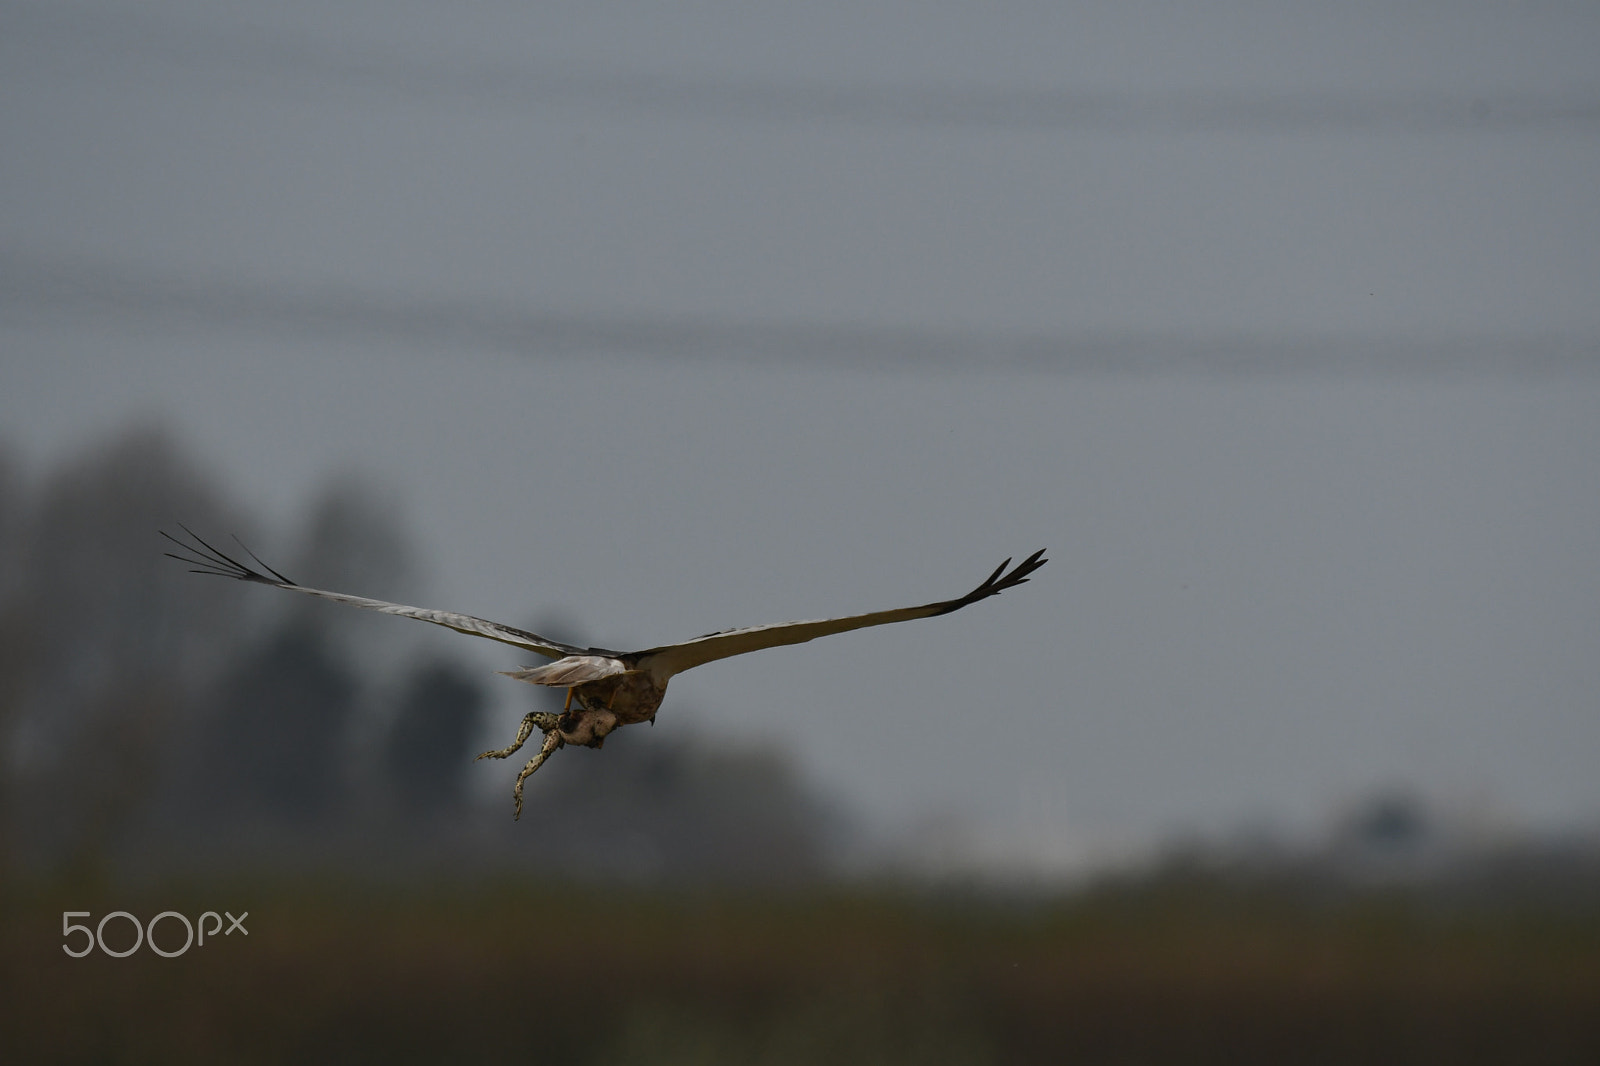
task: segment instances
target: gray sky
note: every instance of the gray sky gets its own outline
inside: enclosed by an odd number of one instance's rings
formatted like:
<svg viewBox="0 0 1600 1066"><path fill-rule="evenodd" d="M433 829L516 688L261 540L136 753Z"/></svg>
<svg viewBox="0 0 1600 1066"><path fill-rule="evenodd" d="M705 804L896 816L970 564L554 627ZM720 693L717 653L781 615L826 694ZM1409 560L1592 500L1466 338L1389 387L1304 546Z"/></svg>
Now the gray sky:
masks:
<svg viewBox="0 0 1600 1066"><path fill-rule="evenodd" d="M1591 4L1060 4L282 5L0 4L0 433L38 467L142 417L164 419L278 529L331 471L365 470L402 498L430 568L429 602L517 622L565 611L607 645L651 644L734 625L875 609L963 592L1005 556L1048 546L1055 561L1029 586L960 615L729 661L676 679L661 721L790 744L809 775L888 823L959 816L992 848L1065 856L1246 823L1305 827L1366 790L1400 781L1544 829L1600 819L1600 454L1600 76L1600 9Z"/></svg>

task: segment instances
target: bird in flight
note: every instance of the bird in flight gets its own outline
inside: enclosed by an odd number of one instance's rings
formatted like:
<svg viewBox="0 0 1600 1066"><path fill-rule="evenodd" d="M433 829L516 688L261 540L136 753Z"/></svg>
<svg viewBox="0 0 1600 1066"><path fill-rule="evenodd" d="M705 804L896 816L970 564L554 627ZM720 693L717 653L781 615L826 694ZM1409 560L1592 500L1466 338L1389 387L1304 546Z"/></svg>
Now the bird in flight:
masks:
<svg viewBox="0 0 1600 1066"><path fill-rule="evenodd" d="M298 585L264 563L240 541L239 545L260 570L225 554L182 526L192 544L163 531L161 535L184 552L164 554L192 566L191 572L262 584L378 612L417 619L536 652L556 661L545 665L501 673L523 682L568 689L563 713L531 712L524 717L512 745L477 756L506 759L518 751L536 728L544 734L540 750L523 766L514 786L515 817L520 818L524 783L555 751L569 744L599 748L610 733L625 725L654 720L670 679L677 674L710 662L771 647L803 643L827 635L951 613L1023 583L1047 561L1042 549L1008 570L1009 558L973 590L958 598L916 606L823 620L791 622L719 631L678 643L629 652L571 645L507 625L459 613L403 605Z"/></svg>

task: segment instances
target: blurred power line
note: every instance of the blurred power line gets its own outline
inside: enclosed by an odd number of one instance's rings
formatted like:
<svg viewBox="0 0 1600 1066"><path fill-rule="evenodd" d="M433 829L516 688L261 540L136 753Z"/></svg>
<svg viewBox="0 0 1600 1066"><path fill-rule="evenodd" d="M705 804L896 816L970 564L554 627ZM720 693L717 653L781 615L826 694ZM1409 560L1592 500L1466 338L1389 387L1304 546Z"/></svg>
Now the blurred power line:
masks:
<svg viewBox="0 0 1600 1066"><path fill-rule="evenodd" d="M217 80L246 79L256 88L300 89L307 83L420 100L459 102L475 109L574 108L687 120L787 122L844 122L891 126L927 125L1081 133L1163 134L1240 132L1252 134L1574 132L1590 136L1600 128L1600 101L1592 93L1460 95L1437 93L1176 91L1139 93L935 83L910 85L706 78L673 73L583 69L562 62L431 52L426 59L350 42L339 36L280 30L204 17L168 17L122 8L72 8L60 5L11 6L3 30L21 54L49 49L79 59L74 72L102 79L128 70L164 73L183 68Z"/></svg>
<svg viewBox="0 0 1600 1066"><path fill-rule="evenodd" d="M248 278L196 277L92 258L35 254L13 247L0 250L0 303L11 322L100 316L168 328L215 323L279 333L345 336L440 349L476 348L547 360L604 355L653 360L699 360L920 370L978 370L1112 374L1272 374L1527 375L1587 373L1600 369L1600 338L1562 334L1448 334L1427 339L1359 335L1255 335L1243 333L1086 332L1074 335L1035 335L860 323L740 319L709 316L579 312L405 291L377 291L350 286L277 283Z"/></svg>

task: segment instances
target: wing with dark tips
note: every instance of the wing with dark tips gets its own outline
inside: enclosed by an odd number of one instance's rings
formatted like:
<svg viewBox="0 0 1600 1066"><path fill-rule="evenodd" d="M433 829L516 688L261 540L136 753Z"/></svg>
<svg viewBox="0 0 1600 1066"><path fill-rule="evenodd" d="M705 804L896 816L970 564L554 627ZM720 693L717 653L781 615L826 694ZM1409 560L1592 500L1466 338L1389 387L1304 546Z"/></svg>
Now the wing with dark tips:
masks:
<svg viewBox="0 0 1600 1066"><path fill-rule="evenodd" d="M706 663L771 647L804 643L820 637L875 626L950 613L1026 582L1031 574L1047 562L1042 549L1008 571L1011 560L1007 560L979 586L960 598L918 606L825 620L792 622L730 630L709 634L678 644L649 649L631 655L641 669L648 669L659 677L667 677Z"/></svg>
<svg viewBox="0 0 1600 1066"><path fill-rule="evenodd" d="M180 526L193 543L188 543L162 530L161 534L185 554L166 552L168 556L190 565L191 572L236 579L307 594L334 602L397 616L417 619L470 635L482 637L534 651L551 658L594 653L613 655L617 653L571 645L503 624L464 614L398 604L298 585L264 563L240 542L239 546L260 569L245 564L213 547L185 527Z"/></svg>

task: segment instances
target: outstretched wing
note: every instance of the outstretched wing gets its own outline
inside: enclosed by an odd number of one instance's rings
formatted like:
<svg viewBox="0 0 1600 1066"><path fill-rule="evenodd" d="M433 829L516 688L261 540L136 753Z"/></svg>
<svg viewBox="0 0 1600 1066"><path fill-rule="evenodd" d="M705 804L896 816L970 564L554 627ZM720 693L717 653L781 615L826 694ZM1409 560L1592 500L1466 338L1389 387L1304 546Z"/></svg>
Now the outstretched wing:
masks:
<svg viewBox="0 0 1600 1066"><path fill-rule="evenodd" d="M1011 560L1007 559L988 579L963 597L919 606L825 620L792 622L723 631L706 635L678 644L649 649L632 655L639 667L662 679L709 662L771 647L804 643L823 636L869 627L947 614L1026 582L1029 575L1047 562L1041 549L1007 572Z"/></svg>
<svg viewBox="0 0 1600 1066"><path fill-rule="evenodd" d="M179 526L195 542L191 545L161 530L161 535L188 554L165 553L170 557L191 565L191 572L232 578L303 593L339 603L398 616L418 619L470 635L483 637L531 650L551 658L597 653L611 655L617 653L571 645L499 623L459 613L409 606L297 585L261 561L241 541L240 546L262 570L257 570L217 550L185 527Z"/></svg>

